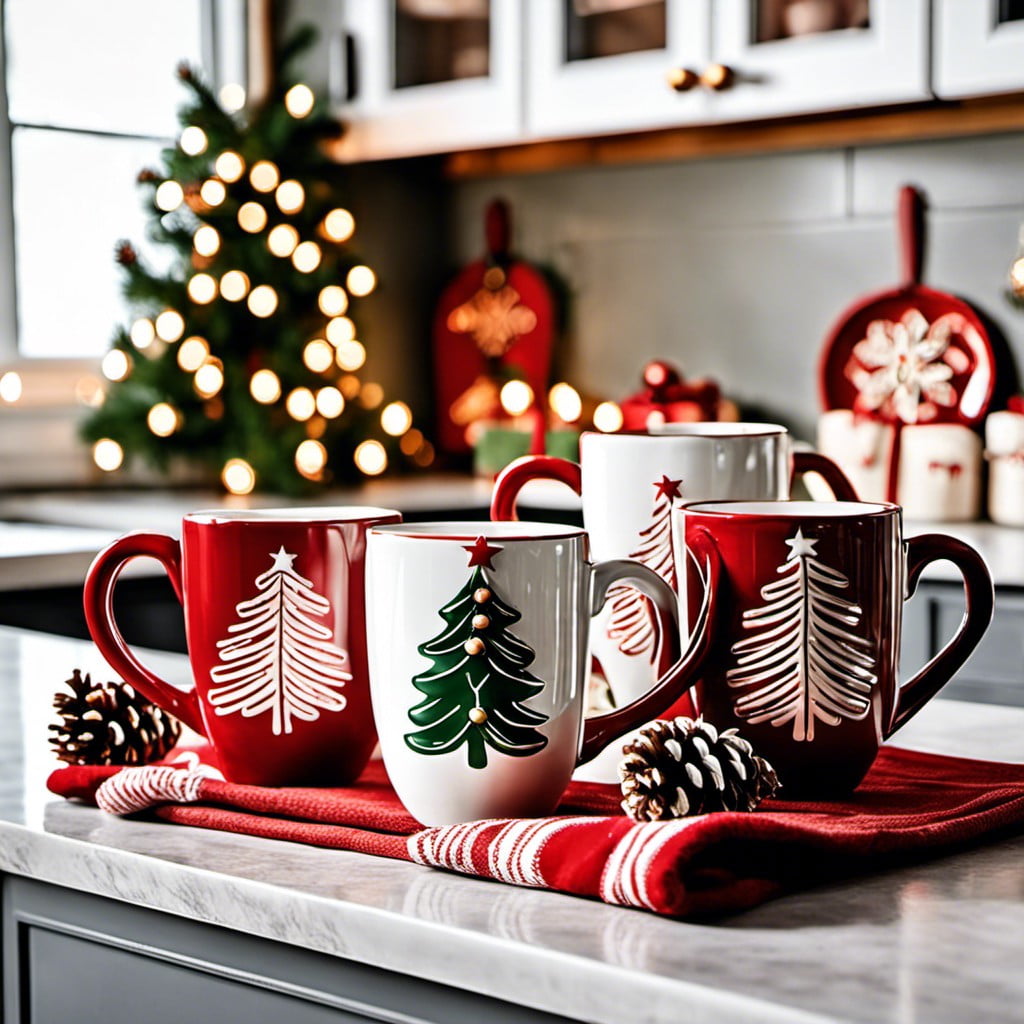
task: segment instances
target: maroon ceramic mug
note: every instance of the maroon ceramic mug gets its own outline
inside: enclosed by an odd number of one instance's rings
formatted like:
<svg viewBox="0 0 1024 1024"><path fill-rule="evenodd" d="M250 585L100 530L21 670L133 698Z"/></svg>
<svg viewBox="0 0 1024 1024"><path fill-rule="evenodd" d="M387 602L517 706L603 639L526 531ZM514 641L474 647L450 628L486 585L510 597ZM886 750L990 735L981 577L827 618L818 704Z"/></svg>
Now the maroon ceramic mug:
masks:
<svg viewBox="0 0 1024 1024"><path fill-rule="evenodd" d="M84 606L91 637L112 668L139 692L212 741L224 776L231 781L259 785L339 785L353 781L365 767L376 741L370 704L366 649L364 569L366 534L371 526L402 521L398 511L366 507L195 512L183 518L181 540L159 533L135 533L119 538L97 556L85 577ZM114 619L111 600L118 575L129 559L151 556L162 564L184 609L187 643L195 687L183 691L152 674L129 649Z"/></svg>
<svg viewBox="0 0 1024 1024"><path fill-rule="evenodd" d="M699 594L708 585L717 590L708 656L698 670L696 697L700 712L719 729L737 728L778 771L785 797L836 796L854 790L873 762L880 745L926 704L963 664L983 636L992 618L994 595L990 574L981 556L969 546L946 535L930 534L903 540L901 507L885 503L839 502L736 502L696 502L676 509L673 527L690 552L684 578L687 595ZM897 676L903 606L928 563L942 559L952 562L963 576L967 611L959 630L938 655L902 686ZM710 563L710 573L695 567Z"/></svg>

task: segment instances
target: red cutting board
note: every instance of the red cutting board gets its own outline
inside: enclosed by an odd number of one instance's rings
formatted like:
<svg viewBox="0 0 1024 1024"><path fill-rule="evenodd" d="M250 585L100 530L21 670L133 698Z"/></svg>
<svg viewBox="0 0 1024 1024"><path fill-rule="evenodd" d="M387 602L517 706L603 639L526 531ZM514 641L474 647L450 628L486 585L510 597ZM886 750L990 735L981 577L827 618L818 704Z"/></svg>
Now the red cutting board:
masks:
<svg viewBox="0 0 1024 1024"><path fill-rule="evenodd" d="M550 378L557 309L550 287L539 269L510 255L511 212L504 200L491 201L485 214L485 255L462 269L443 291L435 311L432 330L434 390L437 422L436 438L441 450L454 455L471 450L465 436L467 424L454 422L450 410L481 376L491 376L499 385L511 377L525 380L533 389L536 407L544 411Z"/></svg>

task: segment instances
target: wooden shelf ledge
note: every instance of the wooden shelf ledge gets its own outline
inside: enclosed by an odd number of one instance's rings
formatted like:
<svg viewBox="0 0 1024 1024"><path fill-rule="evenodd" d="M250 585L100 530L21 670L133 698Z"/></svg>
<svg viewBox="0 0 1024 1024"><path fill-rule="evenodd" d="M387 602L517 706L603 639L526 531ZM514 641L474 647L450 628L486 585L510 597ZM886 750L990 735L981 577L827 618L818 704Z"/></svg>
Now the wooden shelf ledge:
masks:
<svg viewBox="0 0 1024 1024"><path fill-rule="evenodd" d="M450 153L444 159L444 175L452 180L535 173L579 167L626 165L738 155L844 147L1008 133L1024 130L1024 93L956 102L941 102L762 121L686 127L620 135L533 142Z"/></svg>

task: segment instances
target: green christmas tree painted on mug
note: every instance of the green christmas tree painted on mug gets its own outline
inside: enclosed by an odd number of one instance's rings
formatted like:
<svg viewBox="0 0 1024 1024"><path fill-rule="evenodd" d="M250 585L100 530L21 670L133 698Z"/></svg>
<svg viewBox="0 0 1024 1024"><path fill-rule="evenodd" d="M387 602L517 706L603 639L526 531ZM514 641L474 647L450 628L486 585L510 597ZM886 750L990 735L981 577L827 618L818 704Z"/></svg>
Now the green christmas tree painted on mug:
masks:
<svg viewBox="0 0 1024 1024"><path fill-rule="evenodd" d="M413 684L425 698L408 712L411 720L419 729L404 736L409 748L423 754L444 754L467 744L469 767L480 769L487 766L487 746L509 756L526 757L546 747L547 739L538 729L549 717L523 703L543 691L544 683L527 670L535 656L535 651L509 630L521 619L521 614L498 596L487 570L493 570L492 560L502 549L481 537L466 548L472 574L453 599L438 611L446 626L442 632L416 649L431 662L431 667L413 678Z"/></svg>

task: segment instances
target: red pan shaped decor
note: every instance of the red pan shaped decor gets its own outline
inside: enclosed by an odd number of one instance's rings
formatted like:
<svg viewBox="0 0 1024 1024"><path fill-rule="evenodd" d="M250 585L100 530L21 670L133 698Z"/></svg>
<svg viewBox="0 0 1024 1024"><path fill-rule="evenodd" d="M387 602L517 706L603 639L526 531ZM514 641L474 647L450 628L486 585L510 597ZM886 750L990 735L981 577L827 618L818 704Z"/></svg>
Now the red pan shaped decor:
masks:
<svg viewBox="0 0 1024 1024"><path fill-rule="evenodd" d="M978 313L959 297L921 285L925 235L923 196L915 187L905 185L899 192L898 216L903 282L897 287L862 299L847 309L830 331L822 351L818 376L823 409L850 409L863 416L893 424L895 434L890 458L889 491L895 490L901 426L909 423L954 423L974 428L987 414L996 384L997 360L989 332Z"/></svg>

